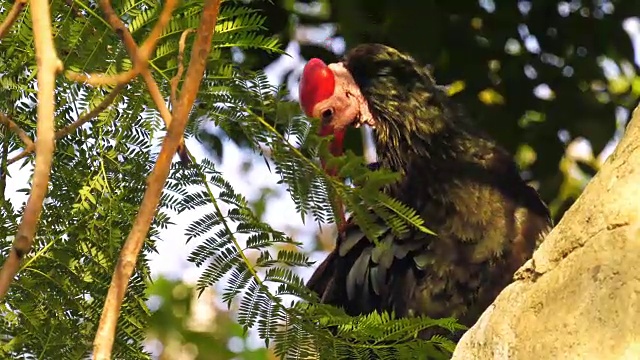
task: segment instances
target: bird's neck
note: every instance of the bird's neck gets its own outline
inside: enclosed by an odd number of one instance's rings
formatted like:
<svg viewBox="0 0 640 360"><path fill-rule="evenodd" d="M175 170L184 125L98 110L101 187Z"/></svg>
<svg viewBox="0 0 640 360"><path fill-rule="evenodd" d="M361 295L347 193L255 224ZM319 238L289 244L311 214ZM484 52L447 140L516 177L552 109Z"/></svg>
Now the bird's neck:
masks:
<svg viewBox="0 0 640 360"><path fill-rule="evenodd" d="M457 133L456 129L447 124L429 120L428 131L421 131L422 124L413 125L406 128L383 127L375 132L377 156L378 161L382 166L399 173L404 177L418 168L426 174L430 174L446 166L459 157L460 147L458 143L464 134Z"/></svg>
<svg viewBox="0 0 640 360"><path fill-rule="evenodd" d="M444 119L448 114L440 114L435 118L423 117L417 125L412 125L408 128L395 129L377 126L375 136L379 166L401 174L399 181L385 188L386 193L419 211L430 205L448 207L446 203L456 199L448 193L458 191L457 187L464 183L466 178L473 172L486 173L488 169L479 154L488 154L492 152L493 143L479 136L463 122L451 117Z"/></svg>
<svg viewBox="0 0 640 360"><path fill-rule="evenodd" d="M450 180L442 177L455 173L452 168L456 162L455 147L447 142L447 137L435 136L414 136L409 140L394 139L390 141L382 141L377 144L378 161L380 166L401 174L399 181L387 187L385 191L391 196L416 209L420 209L427 205L422 202L428 200L434 204L445 192Z"/></svg>

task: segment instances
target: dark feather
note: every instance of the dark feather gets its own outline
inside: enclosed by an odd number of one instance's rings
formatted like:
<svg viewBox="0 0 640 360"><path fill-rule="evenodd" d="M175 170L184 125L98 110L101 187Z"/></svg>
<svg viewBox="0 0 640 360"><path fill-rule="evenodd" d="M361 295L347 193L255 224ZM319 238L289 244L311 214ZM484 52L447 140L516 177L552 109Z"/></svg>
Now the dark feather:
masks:
<svg viewBox="0 0 640 360"><path fill-rule="evenodd" d="M511 282L514 272L531 256L534 249L552 226L548 210L535 191L522 180L511 156L488 136L473 126L459 107L452 103L425 68L406 55L384 45L369 44L356 47L346 55L344 63L362 92L376 121L375 137L378 159L374 168L383 167L399 172L403 179L384 191L417 210L425 220L426 226L437 233L436 237L414 230L403 239L395 238L388 228L378 239L383 247L377 248L353 223L347 226L346 235L338 237L336 249L329 255L331 269L320 267L313 278L327 277L331 280L309 282L309 287L320 294L325 302L343 307L347 313L354 315L382 310L393 311L400 316L427 315L433 318L454 316L467 326L471 326L505 286ZM331 288L321 285L333 283Z"/></svg>

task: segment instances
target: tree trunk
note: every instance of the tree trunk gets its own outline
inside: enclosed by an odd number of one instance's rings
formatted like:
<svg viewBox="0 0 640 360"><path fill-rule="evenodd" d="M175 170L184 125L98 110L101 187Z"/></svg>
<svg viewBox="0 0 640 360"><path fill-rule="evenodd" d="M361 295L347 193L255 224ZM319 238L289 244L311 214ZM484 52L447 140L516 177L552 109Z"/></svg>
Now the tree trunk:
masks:
<svg viewBox="0 0 640 360"><path fill-rule="evenodd" d="M477 322L461 339L452 358L457 360L478 359L640 359L640 105L634 112L623 139L575 203L549 235L530 260L516 273L514 282L503 291Z"/></svg>

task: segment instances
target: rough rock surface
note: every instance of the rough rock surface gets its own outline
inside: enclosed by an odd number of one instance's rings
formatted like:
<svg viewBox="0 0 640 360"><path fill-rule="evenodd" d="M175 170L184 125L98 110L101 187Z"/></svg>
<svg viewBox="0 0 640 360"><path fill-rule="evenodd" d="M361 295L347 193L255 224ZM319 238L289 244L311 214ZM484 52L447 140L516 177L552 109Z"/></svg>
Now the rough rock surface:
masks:
<svg viewBox="0 0 640 360"><path fill-rule="evenodd" d="M640 105L635 111L621 142L576 202L557 225L531 259L516 273L516 281L505 289L471 329L462 337L452 358L457 360L478 359L599 359L640 359Z"/></svg>

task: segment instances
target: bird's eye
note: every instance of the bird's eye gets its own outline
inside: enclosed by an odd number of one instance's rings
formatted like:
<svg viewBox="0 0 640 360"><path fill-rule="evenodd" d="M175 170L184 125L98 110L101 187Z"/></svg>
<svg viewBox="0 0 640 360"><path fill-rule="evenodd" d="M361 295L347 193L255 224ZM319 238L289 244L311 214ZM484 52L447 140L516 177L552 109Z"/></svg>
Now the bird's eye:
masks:
<svg viewBox="0 0 640 360"><path fill-rule="evenodd" d="M332 118L334 114L334 113L333 109L329 108L328 108L321 113L321 117L322 121L326 123L329 122Z"/></svg>

